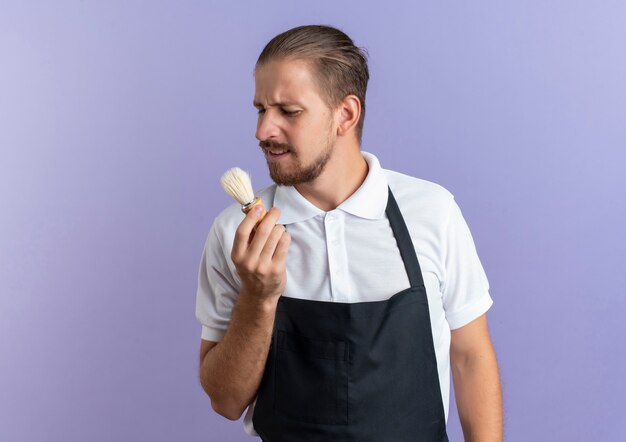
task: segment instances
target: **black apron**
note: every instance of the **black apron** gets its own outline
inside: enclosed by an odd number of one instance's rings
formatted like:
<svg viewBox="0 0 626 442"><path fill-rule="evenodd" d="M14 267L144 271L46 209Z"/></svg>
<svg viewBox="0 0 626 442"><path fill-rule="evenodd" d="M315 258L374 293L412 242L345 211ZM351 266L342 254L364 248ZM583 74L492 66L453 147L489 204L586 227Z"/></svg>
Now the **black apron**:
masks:
<svg viewBox="0 0 626 442"><path fill-rule="evenodd" d="M406 225L390 189L386 212L412 286L382 301L351 303L324 302L281 297L278 302L271 344L253 415L253 426L264 442L316 442L320 441L391 442L448 441L426 292L416 254Z"/></svg>

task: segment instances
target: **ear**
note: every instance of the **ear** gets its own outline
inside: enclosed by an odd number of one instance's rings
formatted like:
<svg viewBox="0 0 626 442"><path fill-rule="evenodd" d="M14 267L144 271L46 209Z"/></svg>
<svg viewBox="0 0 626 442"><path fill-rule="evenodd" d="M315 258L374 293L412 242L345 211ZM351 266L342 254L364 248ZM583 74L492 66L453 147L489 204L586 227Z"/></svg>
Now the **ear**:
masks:
<svg viewBox="0 0 626 442"><path fill-rule="evenodd" d="M344 136L355 128L359 120L361 113L361 104L359 98L355 95L347 95L339 105L337 114L338 120L337 131L337 135Z"/></svg>

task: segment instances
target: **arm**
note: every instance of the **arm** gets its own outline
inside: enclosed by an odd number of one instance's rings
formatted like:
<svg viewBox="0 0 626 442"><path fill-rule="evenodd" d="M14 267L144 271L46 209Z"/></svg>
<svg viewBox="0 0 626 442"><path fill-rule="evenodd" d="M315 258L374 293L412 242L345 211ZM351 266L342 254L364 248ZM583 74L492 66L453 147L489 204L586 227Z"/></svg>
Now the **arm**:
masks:
<svg viewBox="0 0 626 442"><path fill-rule="evenodd" d="M503 425L501 389L496 358L488 330L486 315L483 315L466 325L451 331L451 344L450 355L457 407L464 435L466 441L477 442L503 441Z"/></svg>
<svg viewBox="0 0 626 442"><path fill-rule="evenodd" d="M231 420L238 420L245 409L253 400L260 384L269 350L277 302L284 289L286 277L285 264L290 238L282 225L275 225L279 215L278 209L271 209L253 233L253 229L260 215L254 211L249 212L237 230L231 256L242 281L240 295L234 307L230 323L225 335L221 342L202 341L199 372L200 382L203 388L210 398L213 409L218 413Z"/></svg>

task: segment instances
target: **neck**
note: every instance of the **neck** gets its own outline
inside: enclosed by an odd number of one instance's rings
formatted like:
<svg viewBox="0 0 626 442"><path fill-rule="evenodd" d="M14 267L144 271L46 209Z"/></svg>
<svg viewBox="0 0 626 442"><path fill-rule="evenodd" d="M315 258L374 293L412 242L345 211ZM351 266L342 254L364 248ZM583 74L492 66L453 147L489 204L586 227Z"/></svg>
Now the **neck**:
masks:
<svg viewBox="0 0 626 442"><path fill-rule="evenodd" d="M361 185L367 176L369 167L361 153L358 145L341 145L337 144L334 148L331 158L321 174L312 182L295 185L296 190L311 203L323 211L330 211L336 208L353 194Z"/></svg>

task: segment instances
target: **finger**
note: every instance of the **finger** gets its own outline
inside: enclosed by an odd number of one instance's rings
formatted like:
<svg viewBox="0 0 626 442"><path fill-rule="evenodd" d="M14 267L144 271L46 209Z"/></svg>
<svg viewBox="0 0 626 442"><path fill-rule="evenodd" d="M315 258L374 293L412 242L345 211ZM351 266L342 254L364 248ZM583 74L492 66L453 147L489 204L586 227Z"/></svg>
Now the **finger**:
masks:
<svg viewBox="0 0 626 442"><path fill-rule="evenodd" d="M270 210L256 228L254 235L247 250L248 255L258 258L266 243L280 215L280 210L276 208L271 208Z"/></svg>
<svg viewBox="0 0 626 442"><path fill-rule="evenodd" d="M246 254L249 247L251 237L253 230L263 213L263 208L257 206L247 213L245 217L238 227L236 231L233 245L232 256L234 260L242 258Z"/></svg>
<svg viewBox="0 0 626 442"><path fill-rule="evenodd" d="M285 227L282 225L275 225L268 238L260 254L259 259L259 265L265 264L269 265L270 264L276 248L279 241L282 235L285 231Z"/></svg>
<svg viewBox="0 0 626 442"><path fill-rule="evenodd" d="M274 264L283 268L285 267L287 255L288 255L288 249L291 242L291 236L288 231L284 231L281 236L276 247L273 257Z"/></svg>

